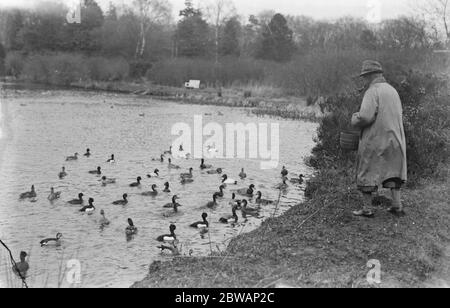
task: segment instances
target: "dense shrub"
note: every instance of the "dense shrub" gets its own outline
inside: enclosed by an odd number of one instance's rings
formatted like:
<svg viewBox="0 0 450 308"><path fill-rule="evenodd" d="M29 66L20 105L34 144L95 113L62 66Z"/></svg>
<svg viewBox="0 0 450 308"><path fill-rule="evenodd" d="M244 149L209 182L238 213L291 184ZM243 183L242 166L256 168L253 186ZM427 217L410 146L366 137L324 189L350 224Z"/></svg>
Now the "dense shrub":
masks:
<svg viewBox="0 0 450 308"><path fill-rule="evenodd" d="M404 111L404 123L407 142L407 148L409 179L410 184L418 183L421 179L436 176L444 169L440 168L448 163L450 158L450 109L448 91L448 81L433 74L425 74L418 72L411 71L407 73L400 72L388 75L389 82L397 89L401 97ZM362 99L362 93L354 92L349 94L333 96L325 100L323 108L328 111L327 116L322 120L318 131L317 144L309 161L312 166L321 169L327 169L354 165L356 153L342 150L339 145L340 132L350 128L351 115L359 110Z"/></svg>
<svg viewBox="0 0 450 308"><path fill-rule="evenodd" d="M21 77L29 81L59 85L69 85L74 82L82 80L107 81L116 81L128 78L129 72L129 65L123 58L115 58L111 59L100 57L95 57L89 58L74 54L48 54L44 55L33 55L28 57L21 72Z"/></svg>
<svg viewBox="0 0 450 308"><path fill-rule="evenodd" d="M20 53L14 52L12 52L7 54L4 63L5 61L5 71L6 75L17 77L19 77L22 72L24 63L24 58Z"/></svg>
<svg viewBox="0 0 450 308"><path fill-rule="evenodd" d="M214 61L208 60L182 58L157 62L153 66L147 73L147 78L151 81L158 84L173 86L182 86L188 80L195 79L200 80L204 83L209 84L214 84L218 81L225 86L235 83L240 83L247 84L253 82L263 82L265 74L265 69L264 62L255 60L229 57L221 59L217 66Z"/></svg>

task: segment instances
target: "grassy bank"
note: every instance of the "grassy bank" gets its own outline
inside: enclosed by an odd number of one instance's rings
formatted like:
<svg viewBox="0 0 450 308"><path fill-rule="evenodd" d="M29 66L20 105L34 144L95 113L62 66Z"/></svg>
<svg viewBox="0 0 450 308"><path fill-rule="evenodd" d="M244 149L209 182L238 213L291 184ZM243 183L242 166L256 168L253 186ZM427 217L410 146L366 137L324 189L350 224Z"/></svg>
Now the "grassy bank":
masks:
<svg viewBox="0 0 450 308"><path fill-rule="evenodd" d="M138 288L145 287L269 287L281 282L288 285L299 287L370 287L366 279L369 269L366 265L369 260L374 259L381 261L381 287L421 287L433 285L441 286L450 282L441 279L450 277L449 267L450 228L448 221L450 214L448 203L450 196L450 188L449 181L439 182L429 182L418 188L405 190L404 201L407 211L407 217L398 218L386 212L389 202L381 197L376 218L370 220L352 217L351 211L360 206L361 202L356 191L348 188L353 186L352 172L322 173L313 180L322 182L320 190L316 191L312 199L293 208L281 217L267 220L260 228L248 234L239 236L231 242L226 252L219 256L200 258L178 258L164 263L156 262L151 265L147 276L144 280L133 285Z"/></svg>

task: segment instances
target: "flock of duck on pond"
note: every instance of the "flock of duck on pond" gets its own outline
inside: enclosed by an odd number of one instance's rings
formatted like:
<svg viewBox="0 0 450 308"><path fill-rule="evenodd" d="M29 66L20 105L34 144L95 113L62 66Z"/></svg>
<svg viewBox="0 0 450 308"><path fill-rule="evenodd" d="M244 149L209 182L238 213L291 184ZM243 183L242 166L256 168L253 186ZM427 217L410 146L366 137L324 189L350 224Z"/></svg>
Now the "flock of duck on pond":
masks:
<svg viewBox="0 0 450 308"><path fill-rule="evenodd" d="M236 224L239 219L236 211L241 211L243 217L252 216L258 218L261 206L275 204L272 200L263 199L261 191L255 192L255 185L251 184L248 188L237 189L232 191L232 198L229 204L231 208L231 215L221 217L218 222L222 224ZM206 208L212 209L218 206L218 200L225 197L225 190L228 185L233 186L237 185L238 181L228 177L221 168L215 168L211 165L206 164L202 158L199 168L208 175L222 175L219 191L213 194L212 200L205 205ZM156 240L161 242L160 249L169 251L176 255L180 253L177 247L176 225L170 224L169 229L170 233L158 236ZM163 163L167 160L169 169L177 170L182 168L172 163L172 157L190 159L190 154L185 152L181 144L178 153L173 153L172 146L157 159L151 159ZM79 193L78 198L68 201L67 204L80 206L79 211L90 215L96 211L93 198L89 198L85 206L84 193ZM180 198L174 194L171 201L162 207L171 210L163 216L170 217L178 213L178 208L183 206L177 202ZM189 227L200 229L202 233L207 233L210 225L207 213L201 213L201 221L192 223ZM116 183L116 179L106 177L102 173L102 168L98 166L96 170L89 171L89 174L101 176L101 182L104 187ZM47 238L40 242L40 246L60 246L63 235L59 232L55 238ZM180 174L180 184L188 184L194 182L194 169L190 167L189 172ZM275 189L284 190L288 187L288 170L283 166L281 173L282 183L276 186ZM125 234L130 238L137 234L138 230L132 219L128 217L128 225L125 230ZM27 200L36 201L37 193L33 184L30 191L20 194L20 200ZM22 252L20 257L22 261L17 263L17 269L22 272L28 270L28 265L25 261L26 253ZM56 192L52 186L48 198L49 202L53 202L61 198L61 192ZM142 196L155 197L160 193L157 189L157 185L153 184L150 191L141 193ZM100 224L102 228L109 225L110 221L105 217L105 210L100 210L101 217ZM124 194L122 199L112 202L113 205L128 205L128 195ZM291 178L290 182L297 185L304 184L304 175L300 174L298 178ZM136 182L129 184L129 188L140 188L142 184L142 177L137 177ZM152 173L148 174L146 178L161 178L159 169L155 169ZM66 162L76 162L80 155L76 153L72 156L66 157ZM166 181L162 193L171 194L170 183ZM69 175L63 166L58 178L63 179ZM242 180L248 178L243 167L238 177ZM112 164L117 163L114 153L106 162ZM83 156L88 159L92 154L89 148ZM250 207L248 202L256 196L254 202L255 208ZM245 198L241 200L237 199L237 195ZM211 146L207 151L212 151Z"/></svg>

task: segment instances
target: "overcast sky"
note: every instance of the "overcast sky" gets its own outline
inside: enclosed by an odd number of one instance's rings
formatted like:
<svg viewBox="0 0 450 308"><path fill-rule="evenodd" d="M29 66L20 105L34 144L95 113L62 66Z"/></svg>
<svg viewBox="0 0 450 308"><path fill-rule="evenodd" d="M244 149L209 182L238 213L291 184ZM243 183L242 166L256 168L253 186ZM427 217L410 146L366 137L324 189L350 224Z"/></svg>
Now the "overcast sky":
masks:
<svg viewBox="0 0 450 308"><path fill-rule="evenodd" d="M325 18L335 18L347 15L358 17L367 17L372 12L376 11L370 8L380 7L380 14L375 14L385 19L407 14L411 11L410 0L235 0L234 2L239 14L244 15L256 14L263 10L273 10L284 14L297 15L305 15L320 19ZM0 0L0 6L27 6L35 4L38 0ZM184 7L184 0L169 0L172 4L174 8L174 16L176 16L177 12ZM109 2L118 3L132 3L132 0L97 0L102 6L106 8ZM193 0L197 4L215 0ZM75 2L78 0L68 0L66 2Z"/></svg>

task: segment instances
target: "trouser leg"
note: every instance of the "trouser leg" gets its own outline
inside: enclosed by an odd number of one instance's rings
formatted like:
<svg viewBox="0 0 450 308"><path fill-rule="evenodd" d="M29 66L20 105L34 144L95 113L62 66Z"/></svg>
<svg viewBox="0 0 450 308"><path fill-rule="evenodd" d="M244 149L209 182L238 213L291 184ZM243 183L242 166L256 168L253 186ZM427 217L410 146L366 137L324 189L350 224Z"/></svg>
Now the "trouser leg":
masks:
<svg viewBox="0 0 450 308"><path fill-rule="evenodd" d="M401 200L401 193L400 189L391 189L391 193L393 202L393 207L398 209L401 211L403 210L403 206Z"/></svg>

